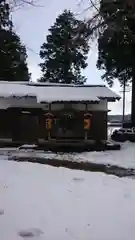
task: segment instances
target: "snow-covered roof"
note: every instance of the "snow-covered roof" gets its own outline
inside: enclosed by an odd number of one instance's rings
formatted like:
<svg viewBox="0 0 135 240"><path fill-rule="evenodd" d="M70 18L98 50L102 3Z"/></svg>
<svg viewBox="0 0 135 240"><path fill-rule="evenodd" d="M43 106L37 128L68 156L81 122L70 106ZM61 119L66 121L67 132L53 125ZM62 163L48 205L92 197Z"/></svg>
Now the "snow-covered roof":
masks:
<svg viewBox="0 0 135 240"><path fill-rule="evenodd" d="M68 101L77 102L75 101L88 102L97 102L101 100L99 99L106 99L109 101L113 101L121 99L118 95L104 85L79 85L57 84L47 84L38 83L16 82L0 82L0 97L12 97L10 96L20 97L27 96L36 97L38 102L53 102Z"/></svg>

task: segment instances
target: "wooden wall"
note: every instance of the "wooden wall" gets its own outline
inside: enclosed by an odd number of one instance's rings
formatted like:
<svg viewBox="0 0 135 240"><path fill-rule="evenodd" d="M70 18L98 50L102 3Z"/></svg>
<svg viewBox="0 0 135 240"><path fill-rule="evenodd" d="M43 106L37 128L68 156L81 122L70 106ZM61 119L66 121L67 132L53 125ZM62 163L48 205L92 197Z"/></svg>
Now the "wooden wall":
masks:
<svg viewBox="0 0 135 240"><path fill-rule="evenodd" d="M92 111L92 124L89 136L90 138L98 140L100 139L105 140L107 139L107 112L99 111L99 112L94 111L93 113Z"/></svg>
<svg viewBox="0 0 135 240"><path fill-rule="evenodd" d="M6 110L0 110L0 138L11 138L16 141L21 139L22 141L29 142L35 142L39 139L48 139L48 132L46 128L46 118L45 114L49 111L44 111L41 109L27 109L26 108L24 112L23 109L10 108ZM66 109L60 109L58 110L50 110L53 115L53 127L51 131L51 137L57 139L63 138L72 139L84 139L85 132L84 129L84 114L87 112L83 110L82 111ZM91 114L91 127L88 131L88 139L92 139L99 140L99 139L106 140L107 138L107 111L92 111L86 111ZM74 119L71 123L71 128L69 125L69 131L66 131L66 134L61 134L57 132L61 126L61 122L64 114L70 114L70 113L74 115ZM30 112L31 113L27 113L27 111Z"/></svg>
<svg viewBox="0 0 135 240"><path fill-rule="evenodd" d="M10 117L8 112L5 108L5 110L3 109L1 110L0 111L0 138L10 138L11 136L11 129L10 122L11 124L10 120Z"/></svg>

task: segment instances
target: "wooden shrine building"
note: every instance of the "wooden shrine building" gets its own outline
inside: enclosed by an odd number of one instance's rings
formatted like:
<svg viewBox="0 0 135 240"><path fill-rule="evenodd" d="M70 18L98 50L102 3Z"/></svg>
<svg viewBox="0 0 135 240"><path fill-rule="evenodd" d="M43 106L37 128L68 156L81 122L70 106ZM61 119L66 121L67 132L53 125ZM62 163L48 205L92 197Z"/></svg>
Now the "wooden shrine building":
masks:
<svg viewBox="0 0 135 240"><path fill-rule="evenodd" d="M16 82L0 82L0 141L17 142L24 144L33 144L38 143L47 144L49 143L54 144L59 143L63 144L83 142L91 143L96 141L107 140L107 124L108 102L113 102L120 99L120 97L105 86L103 85L81 85L51 84L17 82Z"/></svg>

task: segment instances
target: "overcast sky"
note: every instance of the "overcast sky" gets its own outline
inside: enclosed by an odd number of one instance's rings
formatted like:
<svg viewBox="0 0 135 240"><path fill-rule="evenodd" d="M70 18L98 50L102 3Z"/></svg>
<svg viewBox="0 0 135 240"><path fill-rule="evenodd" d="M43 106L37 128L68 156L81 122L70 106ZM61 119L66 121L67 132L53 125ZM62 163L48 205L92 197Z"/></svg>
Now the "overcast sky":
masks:
<svg viewBox="0 0 135 240"><path fill-rule="evenodd" d="M39 53L40 47L44 41L46 36L48 32L48 28L54 23L57 16L65 9L70 9L76 13L80 13L88 6L87 3L88 0L81 0L85 4L78 5L79 0L38 0L37 3L40 7L33 7L29 6L22 8L24 9L17 10L13 12L13 19L15 26L16 32L20 35L22 42L26 45L28 56L28 62L30 71L32 74L32 80L35 81L40 75L40 70L38 66L40 62ZM89 54L88 59L88 66L84 73L86 75L88 84L103 84L103 81L101 79L102 72L98 71L96 68L97 52L97 48L96 43L94 43ZM113 114L118 113L118 114L122 113L122 101L117 102L117 103L109 105L109 109L111 109ZM130 105L131 99L129 91L126 95L126 113L130 113ZM118 83L116 83L113 89L120 95L120 88ZM83 17L83 15L79 15L79 17ZM89 14L87 11L87 16Z"/></svg>

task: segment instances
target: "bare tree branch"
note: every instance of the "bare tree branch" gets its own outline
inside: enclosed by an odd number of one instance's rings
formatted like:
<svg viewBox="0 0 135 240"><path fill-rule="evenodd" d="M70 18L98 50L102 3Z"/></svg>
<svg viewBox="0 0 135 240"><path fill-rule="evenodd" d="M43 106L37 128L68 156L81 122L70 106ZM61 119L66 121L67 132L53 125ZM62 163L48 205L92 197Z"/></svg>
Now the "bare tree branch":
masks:
<svg viewBox="0 0 135 240"><path fill-rule="evenodd" d="M92 1L94 0L89 0L92 7L99 13L99 10L96 5L98 5Z"/></svg>
<svg viewBox="0 0 135 240"><path fill-rule="evenodd" d="M83 13L89 11L91 11L90 12L92 16L87 19L86 22L87 26L89 29L89 34L90 38L97 37L98 34L103 32L102 31L106 28L104 27L108 27L113 30L113 32L118 30L118 28L120 27L116 26L115 17L115 13L110 17L111 16L106 17L106 19L105 20L101 14L100 9L100 0L89 0L88 2L89 6L83 11ZM135 0L126 0L126 4L128 4L134 11L135 13ZM130 29L128 29L128 33L134 40L135 38L135 37ZM83 26L84 25L80 26L78 30L78 34L80 34L83 30ZM111 0L107 0L109 1Z"/></svg>
<svg viewBox="0 0 135 240"><path fill-rule="evenodd" d="M15 9L21 8L27 5L29 6L36 7L44 7L38 4L38 0L8 0L8 2L10 6L11 11L13 11Z"/></svg>

